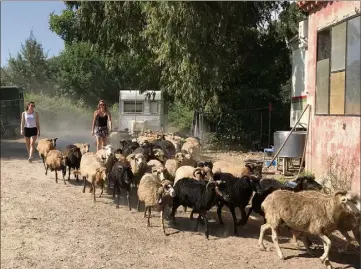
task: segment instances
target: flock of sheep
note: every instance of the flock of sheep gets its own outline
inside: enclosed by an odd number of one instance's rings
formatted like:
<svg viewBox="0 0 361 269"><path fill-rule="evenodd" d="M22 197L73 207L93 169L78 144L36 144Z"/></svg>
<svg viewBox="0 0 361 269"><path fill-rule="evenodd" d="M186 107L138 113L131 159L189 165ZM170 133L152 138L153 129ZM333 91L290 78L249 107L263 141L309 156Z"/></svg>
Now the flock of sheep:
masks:
<svg viewBox="0 0 361 269"><path fill-rule="evenodd" d="M165 235L164 218L168 219L175 226L175 214L179 206L183 206L185 213L188 207L192 209L189 219L193 219L193 214L197 213L196 231L200 222L205 224L205 237L209 237L207 212L216 205L219 223L223 225L222 208L225 204L232 214L234 234L238 235L237 226L246 224L252 211L264 217L264 224L260 227L259 248L266 249L263 243L264 231L272 229L272 237L278 256L284 260L284 256L278 244L279 227L286 227L292 231L294 244L297 244L297 238L302 239L307 251L311 254L309 235L314 235L322 239L324 250L321 261L331 268L328 258L331 245L330 234L338 229L347 241L343 250L347 249L352 239L347 232L351 231L360 245L360 197L356 194L345 191L338 191L330 195L322 193L322 186L316 182L314 177L303 176L284 184L275 179L262 178L263 163L246 163L234 165L224 161L200 161L201 144L198 138L191 137L185 138L169 134L146 132L136 139L119 141L118 147L110 144L96 152L89 152L90 144L70 144L62 152L56 149L56 138L44 139L39 140L37 149L43 161L46 175L48 170L55 171L56 183L58 179L57 171L61 171L65 185L66 168L68 168L68 180L70 180L71 168L77 182L80 174L84 181L83 194L88 183L95 203L97 186L101 189L100 198L106 185L109 192L113 188L113 197L117 194L117 208L119 204L121 190L125 191L129 210L131 210L130 195L132 188L136 188L138 197L137 211L142 201L145 205L144 216L147 220L147 225L150 226L151 208L160 211L161 226ZM235 208L240 208L241 220L236 219ZM167 207L171 208L171 213L164 217ZM252 204L247 213L245 209L248 204Z"/></svg>

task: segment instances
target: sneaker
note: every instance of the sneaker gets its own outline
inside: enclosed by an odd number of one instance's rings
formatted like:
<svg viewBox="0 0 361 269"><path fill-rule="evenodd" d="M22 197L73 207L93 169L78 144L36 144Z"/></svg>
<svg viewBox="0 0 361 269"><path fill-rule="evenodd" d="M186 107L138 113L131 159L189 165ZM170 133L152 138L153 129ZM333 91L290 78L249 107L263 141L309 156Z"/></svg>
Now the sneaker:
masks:
<svg viewBox="0 0 361 269"><path fill-rule="evenodd" d="M29 157L28 161L31 163L33 161L33 157Z"/></svg>

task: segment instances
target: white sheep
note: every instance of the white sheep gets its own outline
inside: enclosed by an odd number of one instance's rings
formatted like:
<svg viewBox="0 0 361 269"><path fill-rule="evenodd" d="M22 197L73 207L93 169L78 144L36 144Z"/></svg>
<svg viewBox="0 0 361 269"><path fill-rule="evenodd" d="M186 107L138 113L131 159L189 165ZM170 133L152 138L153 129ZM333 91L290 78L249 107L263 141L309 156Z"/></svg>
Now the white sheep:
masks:
<svg viewBox="0 0 361 269"><path fill-rule="evenodd" d="M46 170L45 163L45 158L46 158L49 151L55 149L56 149L56 140L59 138L45 138L39 140L36 148L39 154L39 156L43 161L44 167Z"/></svg>
<svg viewBox="0 0 361 269"><path fill-rule="evenodd" d="M183 178L193 178L199 180L204 180L204 179L208 180L212 179L213 175L213 174L209 167L197 167L197 168L190 166L182 166L177 169L174 181L174 183L175 185L177 181Z"/></svg>
<svg viewBox="0 0 361 269"><path fill-rule="evenodd" d="M91 183L91 187L90 192L93 192L93 200L95 203L96 199L95 196L96 186L100 186L101 188L101 192L99 196L99 199L103 193L105 181L107 180L106 168L102 160L99 159L96 154L92 152L88 152L83 155L80 163L80 167L79 172L83 178L84 185L83 189L83 193L85 192L86 186L86 181L87 181Z"/></svg>
<svg viewBox="0 0 361 269"><path fill-rule="evenodd" d="M266 197L261 206L265 214L266 224L262 225L260 231L260 235L258 243L260 248L264 250L265 248L263 241L265 230L272 229L272 238L278 255L281 259L285 259L278 243L278 229L283 224L296 231L319 236L322 240L324 244L324 253L320 258L322 263L326 263L330 266L328 259L329 252L331 245L331 241L328 236L336 229L339 222L340 217L343 212L359 212L359 210L352 201L351 195L345 191L335 193L334 195L327 197L308 197L304 196L298 192L296 193L291 191L281 190L277 190ZM303 239L307 251L310 252L304 235Z"/></svg>
<svg viewBox="0 0 361 269"><path fill-rule="evenodd" d="M46 176L49 168L51 172L52 171L55 171L55 180L57 184L58 182L58 178L57 171L62 171L63 178L64 184L66 184L65 180L66 168L66 158L61 151L53 149L49 151L46 155L45 162L45 174Z"/></svg>
<svg viewBox="0 0 361 269"><path fill-rule="evenodd" d="M172 199L175 195L175 192L172 186L172 182L165 180L161 181L158 177L152 174L145 173L140 181L137 193L138 195L138 199L137 210L139 211L140 200L145 203L144 219L148 210L147 226L150 227L150 221L151 209L152 207L160 211L161 224L164 234L166 234L164 223L164 211L165 207L171 203Z"/></svg>
<svg viewBox="0 0 361 269"><path fill-rule="evenodd" d="M144 174L145 173L147 168L147 164L146 159L142 153L138 153L136 154L132 153L126 157L126 160L130 163L133 174L133 186L137 187L141 178Z"/></svg>
<svg viewBox="0 0 361 269"><path fill-rule="evenodd" d="M114 154L114 149L112 145L107 145L103 147L103 149L98 150L96 153L97 157L104 160L105 163L109 157L113 152Z"/></svg>

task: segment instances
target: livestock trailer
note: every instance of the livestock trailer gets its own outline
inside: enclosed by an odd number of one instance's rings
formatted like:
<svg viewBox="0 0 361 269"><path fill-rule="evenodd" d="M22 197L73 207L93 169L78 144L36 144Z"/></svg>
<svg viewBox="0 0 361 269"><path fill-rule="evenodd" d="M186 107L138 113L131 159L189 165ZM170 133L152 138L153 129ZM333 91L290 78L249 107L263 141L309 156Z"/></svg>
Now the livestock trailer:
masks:
<svg viewBox="0 0 361 269"><path fill-rule="evenodd" d="M123 132L127 131L131 134L134 134L140 131L151 130L154 132L161 130L165 131L168 123L168 108L161 92L162 91L147 91L143 93L133 90L121 90L119 94L119 123L118 132Z"/></svg>
<svg viewBox="0 0 361 269"><path fill-rule="evenodd" d="M1 86L0 97L1 115L0 113L2 125L6 128L7 134L11 135L15 135L18 128L19 128L21 119L21 114L24 110L24 102L23 89L19 87L15 86Z"/></svg>

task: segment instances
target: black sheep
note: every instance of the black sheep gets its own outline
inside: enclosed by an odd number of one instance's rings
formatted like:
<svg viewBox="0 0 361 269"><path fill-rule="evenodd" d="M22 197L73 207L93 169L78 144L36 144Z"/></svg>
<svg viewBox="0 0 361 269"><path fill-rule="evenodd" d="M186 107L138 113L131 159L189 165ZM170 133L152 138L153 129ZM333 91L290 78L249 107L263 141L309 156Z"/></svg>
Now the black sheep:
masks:
<svg viewBox="0 0 361 269"><path fill-rule="evenodd" d="M198 229L198 225L202 218L204 219L206 228L205 235L208 240L209 236L208 219L206 214L208 210L214 206L216 202L218 196L226 200L229 198L223 195L224 182L220 181L211 181L206 184L203 183L191 178L182 178L175 184L174 188L175 192L175 196L173 199L173 204L172 211L169 217L175 224L175 213L178 207L181 205L192 208L194 212L199 214L196 225L195 230L196 232Z"/></svg>
<svg viewBox="0 0 361 269"><path fill-rule="evenodd" d="M172 142L171 142L167 140L161 140L157 139L159 140L155 141L153 149L158 149L156 148L163 150L163 151L167 156L168 158L172 158L174 157L176 153L176 149Z"/></svg>
<svg viewBox="0 0 361 269"><path fill-rule="evenodd" d="M119 141L120 145L121 145L120 150L121 151L117 150L117 154L118 153L121 153L124 157L126 157L134 152L135 150L136 149L140 147L139 143L131 140L123 140Z"/></svg>
<svg viewBox="0 0 361 269"><path fill-rule="evenodd" d="M198 167L207 167L211 169L209 170L213 170L213 163L210 161L205 161L203 162L201 161L197 163L195 168Z"/></svg>
<svg viewBox="0 0 361 269"><path fill-rule="evenodd" d="M69 145L65 148L64 152L65 160L65 164L68 168L68 182L70 179L70 174L71 168L78 170L80 167L80 163L82 155L80 150L77 146L73 145ZM77 174L75 174L76 179L77 183L79 181L78 176L78 172Z"/></svg>
<svg viewBox="0 0 361 269"><path fill-rule="evenodd" d="M218 172L214 174L214 180L221 180L225 182L225 188L224 193L229 196L229 200L222 199L218 199L217 204L217 213L219 220L220 224L224 224L221 216L222 208L225 204L228 207L232 215L234 226L234 234L238 236L237 225L237 221L235 212L235 208L238 207L241 212L242 220L238 223L243 225L247 223L247 216L245 210L246 206L248 205L253 194L253 192L260 194L262 194L262 189L258 178L251 176L244 176L240 178L235 177L229 173L220 173Z"/></svg>
<svg viewBox="0 0 361 269"><path fill-rule="evenodd" d="M124 189L126 192L127 199L129 210L131 210L130 202L129 195L130 197L131 184L133 176L133 174L129 162L125 161L119 161L114 164L111 171L109 175L109 181L112 181L114 185L113 190L113 198L115 197L115 193L117 190L117 197L118 195L117 204L117 208L119 208L120 194L120 189Z"/></svg>

